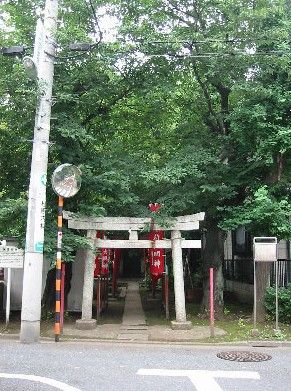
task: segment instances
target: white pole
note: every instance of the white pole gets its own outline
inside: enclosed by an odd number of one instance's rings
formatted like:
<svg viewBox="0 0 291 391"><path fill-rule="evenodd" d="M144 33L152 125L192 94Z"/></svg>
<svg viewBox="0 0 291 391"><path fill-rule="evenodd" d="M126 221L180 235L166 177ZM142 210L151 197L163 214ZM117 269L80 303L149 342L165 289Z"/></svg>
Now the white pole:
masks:
<svg viewBox="0 0 291 391"><path fill-rule="evenodd" d="M7 284L6 295L6 326L9 322L10 312L10 306L11 288L11 268L8 268Z"/></svg>
<svg viewBox="0 0 291 391"><path fill-rule="evenodd" d="M32 156L30 178L28 201L28 211L26 235L26 244L24 262L21 327L20 338L21 342L28 343L39 341L40 329L43 255L44 230L46 198L46 181L48 157L49 140L54 66L55 52L55 37L57 26L57 22L58 0L46 0L43 25L43 38L42 53L36 53L39 49L39 45L36 45L34 58L39 58L38 69L38 87L39 93L36 110ZM41 29L37 28L37 33L41 34ZM40 42L37 36L34 42Z"/></svg>

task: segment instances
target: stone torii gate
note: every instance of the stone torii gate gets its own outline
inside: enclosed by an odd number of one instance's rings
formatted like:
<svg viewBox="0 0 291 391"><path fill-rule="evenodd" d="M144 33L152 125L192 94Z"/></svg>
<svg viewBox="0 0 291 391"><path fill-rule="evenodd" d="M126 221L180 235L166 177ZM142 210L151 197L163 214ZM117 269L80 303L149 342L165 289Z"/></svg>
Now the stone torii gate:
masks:
<svg viewBox="0 0 291 391"><path fill-rule="evenodd" d="M191 328L191 323L186 320L184 284L182 254L182 248L201 248L201 240L187 240L181 237L181 231L199 230L199 222L204 220L204 212L196 214L176 217L169 226L161 227L156 224L152 225L153 221L151 218L115 217L79 217L68 211L63 211L63 218L68 220L68 228L87 231L87 237L91 243L91 249L86 250L83 292L82 307L82 318L78 320L76 326L81 329L90 329L96 327L96 320L92 318L93 279L95 263L95 258L94 254L96 248L118 248L122 249L129 248L137 248L142 249L155 248L172 249L176 320L172 322L172 329L187 329ZM144 229L147 226L151 226L151 230L160 230L171 231L171 239L156 240L156 241L138 239L138 232ZM106 239L96 239L96 230L105 231L129 231L129 238L124 240Z"/></svg>

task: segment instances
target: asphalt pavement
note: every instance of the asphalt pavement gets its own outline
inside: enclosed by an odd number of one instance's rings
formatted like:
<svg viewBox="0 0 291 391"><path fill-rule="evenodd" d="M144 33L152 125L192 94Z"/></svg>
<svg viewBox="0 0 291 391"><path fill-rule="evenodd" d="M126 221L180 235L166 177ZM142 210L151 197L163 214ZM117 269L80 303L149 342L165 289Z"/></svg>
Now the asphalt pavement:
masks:
<svg viewBox="0 0 291 391"><path fill-rule="evenodd" d="M249 352L271 356L270 360L259 362L240 362L224 360L216 356L221 352L241 352L247 349L240 347L232 348L228 347L192 346L126 343L121 344L98 342L46 342L26 345L15 341L1 340L0 369L0 390L11 391L50 391L54 390L73 391L144 391L149 390L186 391L190 390L205 391L248 391L252 389L259 391L291 391L291 348L247 348Z"/></svg>
<svg viewBox="0 0 291 391"><path fill-rule="evenodd" d="M144 391L149 390L186 391L190 390L205 391L248 391L253 388L257 391L291 391L291 348L273 345L277 347L256 347L251 343L235 345L228 344L212 346L199 345L199 340L209 336L209 327L194 327L190 330L173 330L166 326L148 326L142 308L137 284L129 284L125 304L125 308L121 324L109 324L99 325L93 330L77 330L74 324L66 325L60 342L55 343L53 338L42 338L39 344L20 344L18 335L0 339L1 348L0 361L0 391L50 391L54 390L73 391ZM250 362L232 361L237 354L239 359L247 357L255 361ZM227 360L217 357L220 352ZM256 361L262 358L268 361ZM224 331L216 330L216 333Z"/></svg>

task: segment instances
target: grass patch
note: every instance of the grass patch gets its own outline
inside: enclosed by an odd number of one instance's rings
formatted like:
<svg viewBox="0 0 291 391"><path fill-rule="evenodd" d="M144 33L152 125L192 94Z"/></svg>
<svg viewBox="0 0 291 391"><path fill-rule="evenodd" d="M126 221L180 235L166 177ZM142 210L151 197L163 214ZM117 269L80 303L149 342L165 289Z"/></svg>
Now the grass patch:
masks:
<svg viewBox="0 0 291 391"><path fill-rule="evenodd" d="M147 324L147 325L151 326L158 325L166 325L170 326L170 320L167 321L165 311L162 305L161 293L158 289L154 299L152 298L152 294L143 287L140 287L140 294L143 308ZM174 307L172 303L170 305L170 319L174 319Z"/></svg>
<svg viewBox="0 0 291 391"><path fill-rule="evenodd" d="M109 301L107 310L101 313L101 314L98 320L97 324L121 324L123 316L125 300L123 299L118 299L114 301ZM93 311L93 316L96 320L96 311Z"/></svg>
<svg viewBox="0 0 291 391"><path fill-rule="evenodd" d="M253 328L252 311L252 306L246 304L236 303L228 303L226 300L224 311L224 315L223 319L215 321L215 326L226 331L228 335L204 339L204 342L235 342L253 340L268 340L291 341L291 324L279 323L280 332L274 334L275 322L269 319L265 322L256 324L260 334L255 339L251 333ZM163 325L170 326L170 321L175 319L174 296L170 294L170 320L166 320L165 316L165 312L161 304L161 293L158 291L156 295L157 301L151 300L151 292L146 291L145 287L141 287L140 292L147 323L149 326L158 325ZM194 326L209 326L209 319L204 315L200 315L200 304L186 303L187 320L191 321Z"/></svg>
<svg viewBox="0 0 291 391"><path fill-rule="evenodd" d="M215 327L221 328L227 332L227 336L222 336L206 339L207 342L230 342L254 340L278 340L284 341L291 340L291 325L280 323L279 326L280 332L274 334L275 322L270 320L263 323L258 323L257 328L259 332L259 336L255 338L252 335L253 324L252 315L252 308L251 306L238 303L237 304L231 303L230 304L226 303L224 311L224 318L220 320L215 321ZM191 321L193 325L200 325L209 326L209 319L199 313L199 305L188 303L186 304L187 320Z"/></svg>

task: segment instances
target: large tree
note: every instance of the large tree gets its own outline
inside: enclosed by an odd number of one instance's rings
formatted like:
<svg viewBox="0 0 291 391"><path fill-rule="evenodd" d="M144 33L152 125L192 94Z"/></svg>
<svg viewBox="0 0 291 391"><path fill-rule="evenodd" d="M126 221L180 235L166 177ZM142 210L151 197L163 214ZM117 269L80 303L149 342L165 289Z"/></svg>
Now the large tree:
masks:
<svg viewBox="0 0 291 391"><path fill-rule="evenodd" d="M192 1L156 0L139 2L133 0L113 2L122 20L121 34L124 38L124 49L129 48L137 54L143 53L142 62L152 63L157 58L167 58L167 69L177 70L177 82L185 81L185 94L188 107L198 106L199 110L193 110L189 119L186 108L183 117L187 122L189 133L185 141L163 168L152 172L152 180L164 185L164 201L176 211L202 209L206 211L204 250L204 265L206 270L209 264L216 266L216 300L218 309L222 309L222 287L223 234L219 226L228 229L246 225L255 234L274 234L280 238L287 238L291 235L288 220L290 213L290 192L287 185L290 180L290 140L289 95L290 61L290 12L285 1Z"/></svg>
<svg viewBox="0 0 291 391"><path fill-rule="evenodd" d="M205 271L210 264L217 267L217 309L222 310L223 300L222 270L224 230L246 224L254 234L271 234L286 239L291 232L286 220L290 203L290 104L290 15L284 0L240 1L181 1L167 0L69 1L60 1L60 20L58 32L58 55L55 72L53 113L49 162L49 175L58 164L66 162L80 165L83 172L83 184L80 193L66 203L66 208L86 214L135 215L145 214L148 201L163 201L165 213L173 215L206 211L204 233L204 259ZM1 56L0 81L2 105L0 110L1 196L0 226L1 235L14 234L24 238L26 194L28 184L36 86L25 74L21 61ZM26 44L28 54L33 44L36 15L43 1L19 0L12 2L4 2L1 8L6 27L1 34L2 46ZM53 260L55 197L48 186L46 248ZM105 34L101 15L106 12L116 17L117 39ZM69 51L69 44L81 41L91 43L90 51L79 53ZM65 255L68 260L80 241L72 234L68 238Z"/></svg>

